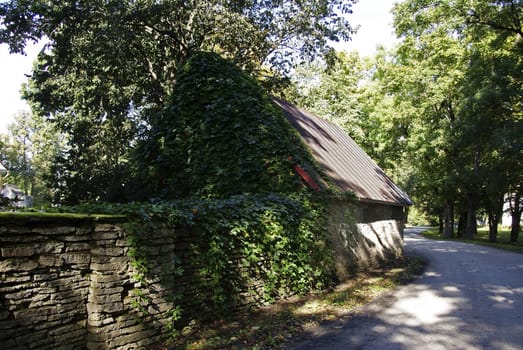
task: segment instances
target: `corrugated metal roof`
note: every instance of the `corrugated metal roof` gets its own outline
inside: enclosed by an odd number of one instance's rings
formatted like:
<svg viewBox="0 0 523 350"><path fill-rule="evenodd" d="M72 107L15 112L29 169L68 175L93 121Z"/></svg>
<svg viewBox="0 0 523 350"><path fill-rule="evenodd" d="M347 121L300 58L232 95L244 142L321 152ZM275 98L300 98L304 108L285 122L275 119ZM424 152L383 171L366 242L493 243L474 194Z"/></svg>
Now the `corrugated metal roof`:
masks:
<svg viewBox="0 0 523 350"><path fill-rule="evenodd" d="M357 144L353 139L349 136L338 126L303 110L287 102L275 98L275 102L280 106L291 123L297 130L317 161L323 168L326 173L342 191L353 191L360 200L365 201L385 203L404 206L412 204L411 200Z"/></svg>

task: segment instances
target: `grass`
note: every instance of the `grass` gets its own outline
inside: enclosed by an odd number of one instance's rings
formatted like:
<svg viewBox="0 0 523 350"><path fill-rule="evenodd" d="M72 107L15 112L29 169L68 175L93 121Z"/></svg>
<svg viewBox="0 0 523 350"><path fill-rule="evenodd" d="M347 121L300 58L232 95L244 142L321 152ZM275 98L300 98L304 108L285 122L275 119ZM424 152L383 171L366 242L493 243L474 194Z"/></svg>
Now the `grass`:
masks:
<svg viewBox="0 0 523 350"><path fill-rule="evenodd" d="M468 240L461 238L452 238L448 240L454 240L477 244L513 251L519 252L523 253L523 243L521 236L518 242L510 242L510 229L500 228L498 232L497 242L489 242L489 234L488 227L479 227L477 234L473 240ZM422 234L424 237L432 239L445 240L435 227L423 232Z"/></svg>
<svg viewBox="0 0 523 350"><path fill-rule="evenodd" d="M356 312L356 308L368 303L380 295L400 285L408 283L421 273L424 268L424 262L418 257L405 257L396 260L384 267L357 274L330 290L299 297L297 296L280 301L270 306L254 311L237 314L228 320L220 320L208 325L199 325L194 323L184 329L181 335L174 343L167 345L158 345L155 349L174 349L197 350L224 349L281 349L290 341L305 331L322 323L331 321L348 319Z"/></svg>
<svg viewBox="0 0 523 350"><path fill-rule="evenodd" d="M98 219L117 219L124 218L124 216L113 215L99 214L91 214L69 213L48 212L32 211L0 211L0 220L23 220L54 219L69 220Z"/></svg>

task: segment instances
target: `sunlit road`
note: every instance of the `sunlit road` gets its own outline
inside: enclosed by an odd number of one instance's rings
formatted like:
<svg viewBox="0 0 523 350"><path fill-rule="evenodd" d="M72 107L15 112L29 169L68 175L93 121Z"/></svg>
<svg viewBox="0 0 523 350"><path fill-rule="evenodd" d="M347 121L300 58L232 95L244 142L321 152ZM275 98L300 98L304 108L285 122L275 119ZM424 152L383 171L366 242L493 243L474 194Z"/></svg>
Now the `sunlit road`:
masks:
<svg viewBox="0 0 523 350"><path fill-rule="evenodd" d="M465 243L427 240L416 234L420 229L407 229L405 235L405 250L407 254L423 256L429 263L423 275L416 281L380 298L364 308L355 316L346 321L341 320L311 330L302 341L290 348L295 350L316 349L431 349L523 349L523 254L509 252Z"/></svg>

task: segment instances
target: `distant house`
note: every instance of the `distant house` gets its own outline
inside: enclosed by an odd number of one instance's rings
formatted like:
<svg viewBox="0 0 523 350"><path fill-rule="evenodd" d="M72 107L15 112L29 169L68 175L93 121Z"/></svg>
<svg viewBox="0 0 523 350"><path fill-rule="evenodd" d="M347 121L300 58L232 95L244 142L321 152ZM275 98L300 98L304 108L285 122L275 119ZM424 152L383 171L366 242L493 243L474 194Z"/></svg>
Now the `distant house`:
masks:
<svg viewBox="0 0 523 350"><path fill-rule="evenodd" d="M22 208L23 207L32 207L33 203L33 197L25 194L21 189L13 185L9 184L3 184L0 189L0 197L9 199L10 202L16 207Z"/></svg>
<svg viewBox="0 0 523 350"><path fill-rule="evenodd" d="M330 207L329 230L332 236L332 241L336 249L336 266L338 275L344 276L363 266L382 263L392 256L402 255L403 251L403 232L405 221L405 208L413 204L407 194L400 189L368 155L338 126L279 99L274 100L281 107L288 119L298 132L316 160L340 191L345 192L353 192L357 198L356 204L347 203L341 200L331 200ZM347 215L351 216L356 224L351 225Z"/></svg>

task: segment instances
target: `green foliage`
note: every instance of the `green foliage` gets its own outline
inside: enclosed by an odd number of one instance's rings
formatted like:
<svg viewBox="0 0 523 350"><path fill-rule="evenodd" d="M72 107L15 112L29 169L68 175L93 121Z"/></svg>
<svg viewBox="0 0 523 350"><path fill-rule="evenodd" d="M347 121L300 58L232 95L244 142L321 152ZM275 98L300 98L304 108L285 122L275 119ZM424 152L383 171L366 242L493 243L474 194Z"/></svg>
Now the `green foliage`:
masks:
<svg viewBox="0 0 523 350"><path fill-rule="evenodd" d="M139 164L148 165L143 179L157 186L150 192L165 198L181 196L212 197L227 197L234 194L270 192L290 192L301 190L300 178L293 170L290 156L293 162L314 164L313 160L297 133L284 116L282 111L261 88L256 81L245 74L231 62L213 53L198 53L191 58L181 71L175 85L170 104L153 125L152 136L144 148Z"/></svg>
<svg viewBox="0 0 523 350"><path fill-rule="evenodd" d="M445 208L449 217L455 214L465 217L469 213L469 232L474 233L474 213L482 207L486 210L492 222L500 219L503 194L514 193L518 199L522 190L523 111L521 101L523 83L523 43L521 30L523 3L509 0L498 1L468 0L449 1L405 0L393 5L394 25L400 43L392 50L379 49L373 60L363 60L353 53L332 53L326 60L301 69L294 75L295 89L291 92L294 99L311 110L330 119L343 127L390 176L408 192L422 214L426 214L429 221L442 219ZM514 205L511 211L514 216L521 214L521 205ZM452 229L451 220L446 220L446 227ZM426 219L417 215L418 223Z"/></svg>
<svg viewBox="0 0 523 350"><path fill-rule="evenodd" d="M9 172L8 176L3 179L3 183L7 183L15 185L21 189L24 193L33 197L35 205L43 205L49 203L52 196L52 190L47 186L46 179L49 173L51 166L51 161L56 154L60 144L60 139L55 130L40 117L29 113L20 113L15 115L14 122L9 125L8 130L6 134L0 134L0 159Z"/></svg>
<svg viewBox="0 0 523 350"><path fill-rule="evenodd" d="M270 302L290 294L301 294L328 286L334 281L334 269L332 251L325 235L326 203L323 195L308 193L298 193L285 195L269 193L264 194L233 196L225 199L209 200L189 199L151 204L138 203L125 205L89 204L65 209L71 211L125 215L130 221L124 228L128 234L130 247L129 254L138 273L135 277L147 289L148 280L160 278L161 285L172 286L172 277L190 278L188 297L202 311L193 317L227 316L250 298L260 304ZM193 237L189 261L176 256L173 270L159 272L157 267L171 263L157 261L157 256L151 255L147 247L161 225L167 225L175 243L181 228L188 229ZM184 292L175 292L171 297L177 306L173 310L173 318L179 319L191 313L180 309L179 301L186 297ZM144 313L147 309L148 301L145 295L135 301L137 309ZM263 290L258 289L263 284Z"/></svg>
<svg viewBox="0 0 523 350"><path fill-rule="evenodd" d="M511 239L510 229L500 229L499 234L498 241L494 242L491 241L489 235L489 229L484 227L478 228L478 235L471 240L459 238L443 238L441 234L437 229L430 229L421 233L424 237L436 240L456 240L487 246L494 247L500 249L518 252L523 253L523 242L512 242Z"/></svg>
<svg viewBox="0 0 523 350"><path fill-rule="evenodd" d="M521 160L522 133L517 136L510 130L521 130L522 113L520 100L522 81L521 3L510 1L489 2L485 1L427 1L409 0L395 6L395 25L397 34L402 36L403 40L398 50L397 64L393 71L398 73L398 100L407 104L412 112L411 132L408 138L407 160L416 165L414 194L433 214L440 215L445 206L457 206L461 212L468 212L467 235L475 234L475 212L480 204L487 210L491 221L498 221L500 216L503 194L521 191L521 164L514 155L518 154ZM494 222L493 229L498 225Z"/></svg>
<svg viewBox="0 0 523 350"><path fill-rule="evenodd" d="M128 194L141 186L133 181L135 165L131 156L138 141L149 138L149 127L156 124L155 118L165 107L178 76L178 70L193 53L202 50L213 51L231 59L244 70L263 79L267 86L277 85L288 70L297 62L323 55L332 41L348 40L353 31L347 19L353 0L315 1L294 0L278 1L165 0L52 2L40 0L28 1L0 1L0 43L8 44L12 53L23 53L27 42L45 40L46 44L38 58L24 93L34 112L55 124L63 136L65 145L54 161L51 180L52 187L57 189L54 202L69 205L88 200L129 201Z"/></svg>
<svg viewBox="0 0 523 350"><path fill-rule="evenodd" d="M200 327L193 325L184 329L181 336L172 344L168 343L167 347L172 347L176 349L232 349L237 348L260 349L283 349L303 338L303 330L314 324L322 324L326 322L332 322L333 318L342 319L347 317L366 304L373 300L384 292L408 283L421 274L425 266L424 262L416 257L403 258L393 261L380 269L370 270L357 274L347 281L327 290L285 300L274 307L248 311L214 323Z"/></svg>
<svg viewBox="0 0 523 350"><path fill-rule="evenodd" d="M331 52L326 63L322 64L315 62L297 68L292 76L294 91L289 92L295 102L300 106L340 126L360 145L365 146L367 138L364 132L368 116L365 112L365 107L373 102L372 94L366 93L368 86L364 83L368 81L368 64L357 53Z"/></svg>

